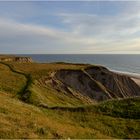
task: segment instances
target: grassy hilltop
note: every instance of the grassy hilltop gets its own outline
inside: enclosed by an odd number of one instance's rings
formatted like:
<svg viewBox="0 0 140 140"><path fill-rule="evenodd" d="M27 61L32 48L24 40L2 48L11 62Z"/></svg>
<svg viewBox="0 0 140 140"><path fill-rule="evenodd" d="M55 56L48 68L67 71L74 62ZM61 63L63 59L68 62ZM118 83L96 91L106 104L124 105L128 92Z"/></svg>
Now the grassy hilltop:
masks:
<svg viewBox="0 0 140 140"><path fill-rule="evenodd" d="M93 99L89 96L85 96L75 89L71 87L66 87L64 83L52 78L54 73L55 72L61 70L82 71L90 65L75 64L57 63L46 64L32 63L4 62L0 62L0 129L0 138L140 138L140 97L128 97L124 99L112 99L105 101L99 102ZM106 91L105 86L98 82L93 80L97 85L101 91L105 90L106 97L108 97L108 94L114 96L113 92L109 90ZM81 73L84 80L90 80L87 78L85 79L84 74ZM81 82L78 88L83 84ZM64 76L61 78L65 78ZM94 89L95 91L98 89Z"/></svg>

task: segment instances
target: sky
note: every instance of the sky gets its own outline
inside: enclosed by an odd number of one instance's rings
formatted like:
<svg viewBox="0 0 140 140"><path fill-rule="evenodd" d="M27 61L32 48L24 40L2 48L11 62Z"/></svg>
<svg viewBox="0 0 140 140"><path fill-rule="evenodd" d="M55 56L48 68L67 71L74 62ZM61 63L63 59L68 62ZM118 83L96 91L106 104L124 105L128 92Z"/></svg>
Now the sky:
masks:
<svg viewBox="0 0 140 140"><path fill-rule="evenodd" d="M140 1L29 1L0 1L0 54L140 54Z"/></svg>

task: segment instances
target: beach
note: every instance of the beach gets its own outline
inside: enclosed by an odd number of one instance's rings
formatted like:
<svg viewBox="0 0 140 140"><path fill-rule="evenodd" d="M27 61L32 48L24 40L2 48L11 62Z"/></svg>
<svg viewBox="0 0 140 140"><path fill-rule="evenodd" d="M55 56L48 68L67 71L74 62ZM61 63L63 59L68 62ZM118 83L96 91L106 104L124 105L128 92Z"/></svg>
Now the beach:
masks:
<svg viewBox="0 0 140 140"><path fill-rule="evenodd" d="M123 74L129 76L136 84L140 86L140 74L127 73L125 74Z"/></svg>
<svg viewBox="0 0 140 140"><path fill-rule="evenodd" d="M140 74L132 73L119 71L111 70L111 71L124 75L129 76L136 84L140 86Z"/></svg>
<svg viewBox="0 0 140 140"><path fill-rule="evenodd" d="M136 84L140 86L140 75L136 74L137 75L133 74L129 73L131 74L124 74L130 77Z"/></svg>
<svg viewBox="0 0 140 140"><path fill-rule="evenodd" d="M135 83L139 85L140 87L140 78L137 78L133 77L135 78L131 77L132 80L136 82Z"/></svg>

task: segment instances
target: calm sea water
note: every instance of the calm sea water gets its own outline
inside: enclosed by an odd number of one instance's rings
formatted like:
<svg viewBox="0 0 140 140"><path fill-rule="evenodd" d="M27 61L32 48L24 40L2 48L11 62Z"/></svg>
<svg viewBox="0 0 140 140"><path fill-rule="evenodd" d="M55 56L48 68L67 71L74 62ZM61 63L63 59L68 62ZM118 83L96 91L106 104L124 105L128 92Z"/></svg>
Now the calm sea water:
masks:
<svg viewBox="0 0 140 140"><path fill-rule="evenodd" d="M105 66L112 70L121 71L125 72L136 73L140 74L140 55L113 55L95 54L76 54L40 54L29 54L27 55L21 55L24 56L28 56L32 58L35 61L42 63L59 62L63 62L78 63L82 63L97 64Z"/></svg>

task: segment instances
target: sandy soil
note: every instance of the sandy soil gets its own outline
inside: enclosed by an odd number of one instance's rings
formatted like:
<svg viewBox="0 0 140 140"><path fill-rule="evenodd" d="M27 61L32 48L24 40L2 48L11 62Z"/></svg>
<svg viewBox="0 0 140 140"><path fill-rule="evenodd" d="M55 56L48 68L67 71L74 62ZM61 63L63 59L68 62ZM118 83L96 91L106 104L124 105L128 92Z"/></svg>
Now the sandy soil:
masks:
<svg viewBox="0 0 140 140"><path fill-rule="evenodd" d="M129 76L133 81L136 81L134 82L140 86L140 74L135 74L126 72L116 71L113 70L113 72L119 73L120 74Z"/></svg>
<svg viewBox="0 0 140 140"><path fill-rule="evenodd" d="M136 74L124 74L130 77L134 82L135 80L135 84L136 82L140 87L140 75L138 74L134 75Z"/></svg>
<svg viewBox="0 0 140 140"><path fill-rule="evenodd" d="M135 84L136 82L140 87L140 78L131 78L134 82L135 80Z"/></svg>

